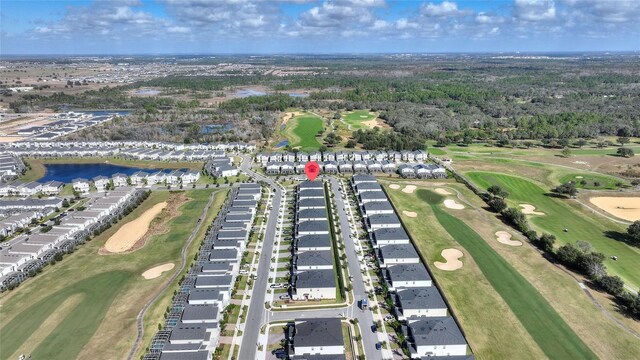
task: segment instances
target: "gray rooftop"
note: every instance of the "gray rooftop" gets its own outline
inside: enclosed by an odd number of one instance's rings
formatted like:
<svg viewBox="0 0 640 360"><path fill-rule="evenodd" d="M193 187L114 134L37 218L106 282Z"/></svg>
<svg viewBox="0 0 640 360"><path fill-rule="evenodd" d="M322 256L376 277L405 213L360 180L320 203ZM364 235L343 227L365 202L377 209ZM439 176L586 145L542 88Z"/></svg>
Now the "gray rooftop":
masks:
<svg viewBox="0 0 640 360"><path fill-rule="evenodd" d="M235 259L239 256L237 250L229 249L218 249L220 250L215 250L211 251L209 258L209 260L220 260Z"/></svg>
<svg viewBox="0 0 640 360"><path fill-rule="evenodd" d="M336 286L336 282L334 273L334 269L325 269L323 270L308 270L300 272L296 275L296 288L330 288Z"/></svg>
<svg viewBox="0 0 640 360"><path fill-rule="evenodd" d="M297 215L298 219L327 219L327 213L325 209L304 209L299 211L298 211Z"/></svg>
<svg viewBox="0 0 640 360"><path fill-rule="evenodd" d="M217 306L209 304L186 304L182 314L181 320L186 321L209 321L217 319L219 310Z"/></svg>
<svg viewBox="0 0 640 360"><path fill-rule="evenodd" d="M373 233L374 238L376 241L393 240L409 240L408 234L406 232L401 226L397 228L383 228L374 230Z"/></svg>
<svg viewBox="0 0 640 360"><path fill-rule="evenodd" d="M214 300L221 300L220 289L193 289L189 291L188 299L195 301Z"/></svg>
<svg viewBox="0 0 640 360"><path fill-rule="evenodd" d="M297 254L297 266L321 266L332 265L333 263L332 250L321 250L317 251L315 250L302 252Z"/></svg>
<svg viewBox="0 0 640 360"><path fill-rule="evenodd" d="M331 242L329 234L319 234L317 235L304 235L297 238L297 247L327 247L331 246Z"/></svg>
<svg viewBox="0 0 640 360"><path fill-rule="evenodd" d="M373 201L363 204L363 209L365 213L372 211L389 210L393 210L393 208L389 202L385 200L386 201Z"/></svg>
<svg viewBox="0 0 640 360"><path fill-rule="evenodd" d="M295 347L344 346L341 322L339 318L319 318L315 319L296 320L294 341Z"/></svg>
<svg viewBox="0 0 640 360"><path fill-rule="evenodd" d="M419 256L417 252L412 244L393 244L381 246L379 250L381 255L382 255L383 259L389 259L412 258L418 258Z"/></svg>
<svg viewBox="0 0 640 360"><path fill-rule="evenodd" d="M326 206L325 199L308 198L306 199L302 199L298 201L298 206L299 208L310 207L317 207L326 208Z"/></svg>
<svg viewBox="0 0 640 360"><path fill-rule="evenodd" d="M304 221L300 222L297 226L297 230L298 232L321 231L329 231L329 227L328 222L327 220L307 220L309 221Z"/></svg>
<svg viewBox="0 0 640 360"><path fill-rule="evenodd" d="M303 181L298 185L299 189L323 189L324 187L324 185L322 181Z"/></svg>
<svg viewBox="0 0 640 360"><path fill-rule="evenodd" d="M452 317L426 317L417 321L409 323L407 327L417 346L426 345L457 345L466 344L466 341L459 328Z"/></svg>
<svg viewBox="0 0 640 360"><path fill-rule="evenodd" d="M446 305L441 295L436 287L430 286L432 287L426 287L402 289L397 291L396 295L402 309L439 309L446 308Z"/></svg>
<svg viewBox="0 0 640 360"><path fill-rule="evenodd" d="M419 281L432 280L428 272L425 267L421 262L417 264L400 264L394 265L387 267L387 272L391 281L391 282L398 281Z"/></svg>
<svg viewBox="0 0 640 360"><path fill-rule="evenodd" d="M210 359L209 355L209 351L205 350L198 351L170 352L163 352L161 355L159 360L208 360ZM166 345L164 346L169 348ZM167 344L170 345L172 344Z"/></svg>

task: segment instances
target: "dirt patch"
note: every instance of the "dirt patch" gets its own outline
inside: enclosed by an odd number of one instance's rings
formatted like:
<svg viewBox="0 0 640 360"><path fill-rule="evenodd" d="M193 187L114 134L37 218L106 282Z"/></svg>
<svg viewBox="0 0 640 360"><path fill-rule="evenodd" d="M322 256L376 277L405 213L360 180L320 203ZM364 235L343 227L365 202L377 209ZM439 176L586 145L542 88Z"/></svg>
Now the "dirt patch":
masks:
<svg viewBox="0 0 640 360"><path fill-rule="evenodd" d="M161 276L163 272L165 272L171 270L175 267L175 263L168 263L157 266L145 271L142 275L147 280L156 278Z"/></svg>
<svg viewBox="0 0 640 360"><path fill-rule="evenodd" d="M451 199L448 199L444 201L444 206L449 209L454 209L458 210L466 208L461 204L457 203L456 201Z"/></svg>
<svg viewBox="0 0 640 360"><path fill-rule="evenodd" d="M390 184L389 187L390 188L395 190L400 189L400 185L396 184Z"/></svg>
<svg viewBox="0 0 640 360"><path fill-rule="evenodd" d="M640 197L593 197L588 200L602 210L618 218L630 221L640 220Z"/></svg>
<svg viewBox="0 0 640 360"><path fill-rule="evenodd" d="M179 208L189 200L183 192L177 194L172 194L170 198L166 202L157 204L142 215L136 219L124 225L109 238L103 247L99 249L99 254L103 255L127 253L135 251L145 246L147 240L153 236L165 233L169 230L168 224L170 220L180 215ZM150 217L145 217L148 212L163 203L159 212L156 208L153 213L149 213L149 215L156 213ZM144 222L136 222L142 218L146 218ZM145 231L139 236L142 229ZM135 232L136 237L131 235ZM112 243L107 246L111 240Z"/></svg>
<svg viewBox="0 0 640 360"><path fill-rule="evenodd" d="M402 192L409 194L413 193L416 189L416 186L414 185L406 185L402 190Z"/></svg>
<svg viewBox="0 0 640 360"><path fill-rule="evenodd" d="M449 248L451 249L446 249L441 252L441 256L447 261L443 263L438 261L434 262L434 264L438 269L448 271L453 271L459 269L463 267L463 263L459 259L464 255L459 249Z"/></svg>
<svg viewBox="0 0 640 360"><path fill-rule="evenodd" d="M302 115L302 112L298 111L294 111L296 112L287 112L283 117L283 119L282 124L285 125L288 121L297 116Z"/></svg>
<svg viewBox="0 0 640 360"><path fill-rule="evenodd" d="M378 127L379 128L390 128L390 126L380 119L372 119L374 120L362 121L360 124L371 129Z"/></svg>
<svg viewBox="0 0 640 360"><path fill-rule="evenodd" d="M535 211L536 207L530 204L521 204L518 206L522 207L522 211L524 214L531 215L545 215L545 213L541 212Z"/></svg>
<svg viewBox="0 0 640 360"><path fill-rule="evenodd" d="M499 231L495 233L495 234L498 241L499 242L506 245L513 246L522 246L522 242L517 240L511 240L512 235L509 233L505 231Z"/></svg>
<svg viewBox="0 0 640 360"><path fill-rule="evenodd" d="M403 210L403 214L407 216L408 217L413 218L417 217L417 213L415 212L407 211Z"/></svg>
<svg viewBox="0 0 640 360"><path fill-rule="evenodd" d="M437 194L444 195L452 195L452 193L445 189L441 188L437 188L434 190Z"/></svg>

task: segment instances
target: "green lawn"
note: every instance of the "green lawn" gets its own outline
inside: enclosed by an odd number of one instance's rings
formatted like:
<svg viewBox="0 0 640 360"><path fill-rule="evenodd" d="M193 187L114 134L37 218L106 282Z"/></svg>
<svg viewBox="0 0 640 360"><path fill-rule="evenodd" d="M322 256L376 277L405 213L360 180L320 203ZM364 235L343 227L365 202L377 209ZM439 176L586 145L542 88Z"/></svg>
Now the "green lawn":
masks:
<svg viewBox="0 0 640 360"><path fill-rule="evenodd" d="M465 174L477 185L485 189L494 184L502 185L510 194L508 201L511 206L517 206L521 203L528 203L534 205L537 210L547 215L541 216L530 216L530 222L537 230L554 234L560 244L573 243L579 240L584 240L590 242L596 250L605 254L605 264L611 273L619 276L630 286L636 289L640 288L640 271L638 271L638 263L640 259L640 249L630 246L625 243L605 236L606 231L621 233L626 231L625 227L598 216L591 216L578 204L569 200L556 198L546 195L546 191L529 180L509 175L486 172L469 172ZM618 257L616 261L609 259L614 255Z"/></svg>
<svg viewBox="0 0 640 360"><path fill-rule="evenodd" d="M213 190L193 190L184 192L188 201L179 207L180 214L167 223L168 232L150 238L144 247L132 253L104 256L97 253L109 237L115 233L120 226L137 217L156 204L178 195L167 192L155 192L139 207L127 217L92 241L80 246L76 252L67 256L60 262L45 269L42 273L20 285L17 289L0 295L0 359L13 358L14 352L28 353L39 359L110 358L125 358L135 338L135 318L140 309L155 293L160 285L166 281L173 271L166 272L159 278L145 281L140 275L149 268L168 262L179 264L180 252ZM217 193L212 209L218 210L225 198L226 190L222 190ZM153 318L145 317L147 326L155 327L162 318L162 312L158 312ZM59 305L71 301L72 310L63 315L58 313ZM195 253L199 239L195 239L189 254ZM49 332L41 327L43 323L50 324L53 330Z"/></svg>
<svg viewBox="0 0 640 360"><path fill-rule="evenodd" d="M430 154L438 156L445 155L447 154L447 152L441 148L433 147L429 147L427 150Z"/></svg>
<svg viewBox="0 0 640 360"><path fill-rule="evenodd" d="M598 359L595 355L572 330L534 287L505 260L490 247L477 233L462 221L446 212L440 207L443 197L431 191L420 189L416 192L418 198L429 203L438 221L456 241L466 249L493 287L507 303L513 312L547 356L551 359Z"/></svg>
<svg viewBox="0 0 640 360"><path fill-rule="evenodd" d="M589 173L572 173L562 176L559 180L560 183L565 183L571 181L575 182L578 188L591 189L597 190L606 189L618 189L617 183L625 183L625 181L609 176L597 174ZM583 184L584 181L587 184Z"/></svg>
<svg viewBox="0 0 640 360"><path fill-rule="evenodd" d="M282 134L289 140L289 146L293 148L299 147L302 151L311 151L318 150L321 144L316 137L319 131L323 130L324 126L324 121L320 117L306 112L305 114L297 116L287 122L287 124Z"/></svg>
<svg viewBox="0 0 640 360"><path fill-rule="evenodd" d="M343 120L349 125L351 130L356 130L364 128L361 123L364 121L369 121L375 119L377 115L367 110L353 110L355 111L344 113L343 116ZM367 129L370 127L366 127Z"/></svg>

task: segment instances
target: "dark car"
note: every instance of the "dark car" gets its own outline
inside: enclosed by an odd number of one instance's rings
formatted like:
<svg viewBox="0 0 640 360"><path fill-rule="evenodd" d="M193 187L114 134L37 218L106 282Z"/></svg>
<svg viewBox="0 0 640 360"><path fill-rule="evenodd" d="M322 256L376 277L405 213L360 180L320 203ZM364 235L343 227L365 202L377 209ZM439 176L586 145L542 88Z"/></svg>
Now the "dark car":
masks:
<svg viewBox="0 0 640 360"><path fill-rule="evenodd" d="M378 327L377 324L374 323L371 327L372 332L377 332Z"/></svg>
<svg viewBox="0 0 640 360"><path fill-rule="evenodd" d="M380 342L377 342L375 345L376 350L381 350L382 346Z"/></svg>

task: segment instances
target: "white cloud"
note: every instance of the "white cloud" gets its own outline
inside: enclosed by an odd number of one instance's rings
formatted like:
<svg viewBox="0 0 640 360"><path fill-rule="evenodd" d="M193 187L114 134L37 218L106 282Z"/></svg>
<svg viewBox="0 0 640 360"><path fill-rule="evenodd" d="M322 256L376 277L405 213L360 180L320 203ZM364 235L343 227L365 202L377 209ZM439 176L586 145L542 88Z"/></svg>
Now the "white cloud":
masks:
<svg viewBox="0 0 640 360"><path fill-rule="evenodd" d="M553 0L514 0L514 13L515 17L522 20L535 22L552 20L556 18L556 8Z"/></svg>
<svg viewBox="0 0 640 360"><path fill-rule="evenodd" d="M454 2L444 1L439 4L430 3L426 4L422 4L420 8L420 12L424 15L428 16L441 17L455 16L464 15L470 14L470 11L458 9L458 5Z"/></svg>

